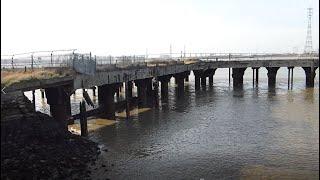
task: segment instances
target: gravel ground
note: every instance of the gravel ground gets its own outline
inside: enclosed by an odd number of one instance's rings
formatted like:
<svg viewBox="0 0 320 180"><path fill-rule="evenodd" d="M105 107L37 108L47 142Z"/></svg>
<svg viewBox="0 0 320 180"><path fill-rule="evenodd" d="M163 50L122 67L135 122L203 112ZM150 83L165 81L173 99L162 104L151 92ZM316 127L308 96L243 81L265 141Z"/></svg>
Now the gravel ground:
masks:
<svg viewBox="0 0 320 180"><path fill-rule="evenodd" d="M97 144L87 139L71 133L63 128L51 117L45 114L38 112L34 112L31 102L21 93L1 94L1 179L89 179L91 173L88 169L88 165L94 165L100 150Z"/></svg>

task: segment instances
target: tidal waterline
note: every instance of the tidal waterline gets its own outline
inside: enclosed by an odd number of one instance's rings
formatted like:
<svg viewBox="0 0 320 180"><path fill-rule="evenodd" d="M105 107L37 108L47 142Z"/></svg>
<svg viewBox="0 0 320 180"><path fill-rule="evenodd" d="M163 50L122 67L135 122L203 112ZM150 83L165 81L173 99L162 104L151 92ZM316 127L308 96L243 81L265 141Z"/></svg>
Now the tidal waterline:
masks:
<svg viewBox="0 0 320 180"><path fill-rule="evenodd" d="M104 148L108 149L108 153L103 151L98 161L107 165L108 171L99 169L93 171L93 177L97 178L126 179L148 179L152 178L161 179L245 179L266 178L277 179L281 178L300 179L318 179L319 175L319 90L318 69L315 81L315 88L305 88L305 75L301 68L294 68L294 83L292 91L287 88L287 68L279 68L276 88L273 93L268 90L266 73L261 67L258 87L252 86L252 69L247 68L244 78L244 91L235 91L228 85L227 70L218 69L214 77L214 84L212 88L207 86L206 90L195 91L193 78L191 74L190 80L185 86L185 93L183 97L176 97L173 78L170 84L168 102L164 103L160 102L159 108L152 108L140 113L133 113L131 119L117 118L117 122L109 126L102 126L89 133L89 138L97 142ZM71 97L73 113L77 113L81 98L81 90ZM48 109L44 101L41 106L41 96L37 91L37 108L45 113ZM92 100L97 104L97 98Z"/></svg>

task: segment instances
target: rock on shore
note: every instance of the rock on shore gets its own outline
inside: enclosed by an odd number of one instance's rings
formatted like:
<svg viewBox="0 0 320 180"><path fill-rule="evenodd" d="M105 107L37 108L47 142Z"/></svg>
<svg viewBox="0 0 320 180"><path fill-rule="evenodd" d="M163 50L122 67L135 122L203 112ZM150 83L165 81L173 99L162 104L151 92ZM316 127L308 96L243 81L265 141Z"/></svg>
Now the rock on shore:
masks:
<svg viewBox="0 0 320 180"><path fill-rule="evenodd" d="M71 134L70 132L60 127L58 123L51 117L45 114L38 112L34 112L31 102L24 96L22 92L9 93L1 96L1 179L84 179L88 178L90 173L87 169L87 165L94 162L100 151L96 143L79 136Z"/></svg>

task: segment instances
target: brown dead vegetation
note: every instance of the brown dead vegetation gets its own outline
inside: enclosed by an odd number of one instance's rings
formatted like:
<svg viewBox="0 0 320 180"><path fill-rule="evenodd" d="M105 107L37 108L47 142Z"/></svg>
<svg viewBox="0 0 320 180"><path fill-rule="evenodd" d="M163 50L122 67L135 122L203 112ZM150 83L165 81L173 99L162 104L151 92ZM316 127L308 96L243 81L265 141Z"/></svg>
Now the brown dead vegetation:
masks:
<svg viewBox="0 0 320 180"><path fill-rule="evenodd" d="M6 87L16 83L29 81L47 79L58 77L63 77L72 75L74 73L72 70L64 68L41 68L32 70L16 69L2 69L1 72L1 87Z"/></svg>

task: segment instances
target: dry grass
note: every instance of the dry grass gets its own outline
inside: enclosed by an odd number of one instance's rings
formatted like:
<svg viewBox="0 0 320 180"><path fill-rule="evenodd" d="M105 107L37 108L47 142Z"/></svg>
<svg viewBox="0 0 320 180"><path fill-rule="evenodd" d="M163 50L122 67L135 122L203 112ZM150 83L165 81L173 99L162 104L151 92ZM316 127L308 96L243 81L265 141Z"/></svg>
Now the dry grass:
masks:
<svg viewBox="0 0 320 180"><path fill-rule="evenodd" d="M193 64L199 62L199 60L197 59L186 59L185 61L184 59L184 64Z"/></svg>
<svg viewBox="0 0 320 180"><path fill-rule="evenodd" d="M36 80L48 79L58 77L62 77L67 76L72 74L73 73L69 70L65 69L57 69L44 68L40 69L36 69L32 71L30 70L25 71L20 69L18 70L1 70L1 87L7 87L15 83L31 81Z"/></svg>

